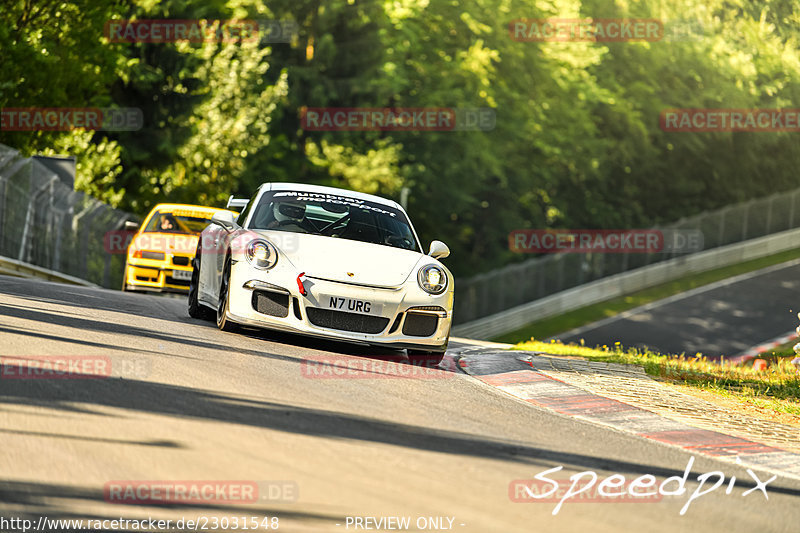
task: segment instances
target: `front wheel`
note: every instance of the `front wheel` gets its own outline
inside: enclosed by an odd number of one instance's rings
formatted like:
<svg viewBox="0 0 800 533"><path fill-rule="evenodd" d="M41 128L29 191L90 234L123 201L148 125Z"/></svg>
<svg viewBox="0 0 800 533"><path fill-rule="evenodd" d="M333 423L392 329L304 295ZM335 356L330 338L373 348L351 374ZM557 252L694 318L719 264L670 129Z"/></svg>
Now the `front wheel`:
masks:
<svg viewBox="0 0 800 533"><path fill-rule="evenodd" d="M444 352L440 352L417 350L408 349L407 352L409 360L413 365L429 368L435 368L440 364L445 354Z"/></svg>
<svg viewBox="0 0 800 533"><path fill-rule="evenodd" d="M229 287L231 264L230 259L227 259L224 267L220 285L220 290L216 321L218 328L223 331L232 332L236 330L236 324L227 318L227 314L229 307L229 302L230 294Z"/></svg>

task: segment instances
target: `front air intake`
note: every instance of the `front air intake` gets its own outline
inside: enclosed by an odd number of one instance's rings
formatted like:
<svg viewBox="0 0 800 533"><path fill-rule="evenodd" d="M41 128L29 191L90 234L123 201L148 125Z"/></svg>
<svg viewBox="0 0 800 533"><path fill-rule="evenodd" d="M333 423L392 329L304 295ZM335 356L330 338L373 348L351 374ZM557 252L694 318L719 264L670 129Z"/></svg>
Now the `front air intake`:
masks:
<svg viewBox="0 0 800 533"><path fill-rule="evenodd" d="M428 313L419 313L407 312L402 331L404 335L419 337L427 337L434 334L438 326L439 319L436 315Z"/></svg>
<svg viewBox="0 0 800 533"><path fill-rule="evenodd" d="M311 307L306 307L306 313L310 322L319 327L352 332L356 332L370 334L377 334L383 331L387 326L389 322L388 318Z"/></svg>
<svg viewBox="0 0 800 533"><path fill-rule="evenodd" d="M289 295L287 294L256 290L252 296L252 305L253 309L260 313L281 318L287 317L289 312Z"/></svg>

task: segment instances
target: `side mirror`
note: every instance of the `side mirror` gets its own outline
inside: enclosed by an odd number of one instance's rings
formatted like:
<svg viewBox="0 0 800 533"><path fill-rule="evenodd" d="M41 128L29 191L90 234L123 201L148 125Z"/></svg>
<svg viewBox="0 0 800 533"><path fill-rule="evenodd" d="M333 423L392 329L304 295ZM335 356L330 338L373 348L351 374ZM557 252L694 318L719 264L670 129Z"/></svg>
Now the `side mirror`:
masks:
<svg viewBox="0 0 800 533"><path fill-rule="evenodd" d="M436 259L445 258L450 255L450 250L446 244L437 240L433 240L430 245L430 249L428 255Z"/></svg>
<svg viewBox="0 0 800 533"><path fill-rule="evenodd" d="M139 224L133 221L127 220L124 224L123 228L127 231L135 232L139 230L140 226Z"/></svg>
<svg viewBox="0 0 800 533"><path fill-rule="evenodd" d="M234 218L233 214L227 211L223 211L214 213L211 218L211 222L220 226L228 232L233 231L239 227Z"/></svg>

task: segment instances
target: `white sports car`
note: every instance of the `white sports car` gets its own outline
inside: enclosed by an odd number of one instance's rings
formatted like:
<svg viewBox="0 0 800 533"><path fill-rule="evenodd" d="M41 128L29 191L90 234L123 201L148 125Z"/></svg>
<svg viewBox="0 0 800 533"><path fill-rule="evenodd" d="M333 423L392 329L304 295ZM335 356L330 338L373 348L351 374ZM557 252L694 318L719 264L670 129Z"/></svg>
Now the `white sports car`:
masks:
<svg viewBox="0 0 800 533"><path fill-rule="evenodd" d="M229 211L213 215L211 224L202 232L194 261L188 301L189 315L198 318L211 318L215 309L218 328L231 331L238 324L281 330L353 342L407 349L411 361L439 362L446 350L451 326L454 290L452 273L437 260L449 256L449 248L440 241L432 241L428 255L422 253L419 240L403 208L395 202L371 195L334 188L290 183L263 183L249 201L230 198L228 208L244 208L236 220Z"/></svg>

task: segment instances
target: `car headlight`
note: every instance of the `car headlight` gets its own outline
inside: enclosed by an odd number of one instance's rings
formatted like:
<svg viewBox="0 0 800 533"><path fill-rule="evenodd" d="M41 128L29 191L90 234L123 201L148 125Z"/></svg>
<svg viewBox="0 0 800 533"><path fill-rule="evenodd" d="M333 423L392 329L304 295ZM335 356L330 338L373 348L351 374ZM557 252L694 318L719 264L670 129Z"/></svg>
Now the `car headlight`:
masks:
<svg viewBox="0 0 800 533"><path fill-rule="evenodd" d="M419 270L418 275L418 282L420 287L426 292L430 294L437 295L443 293L447 287L447 276L442 269L434 265L427 265Z"/></svg>
<svg viewBox="0 0 800 533"><path fill-rule="evenodd" d="M133 258L146 259L161 261L165 260L165 252L149 251L136 249L132 255Z"/></svg>
<svg viewBox="0 0 800 533"><path fill-rule="evenodd" d="M273 268L277 262L278 258L277 251L273 245L265 240L255 239L248 243L245 250L245 255L249 263L258 269L267 270Z"/></svg>

